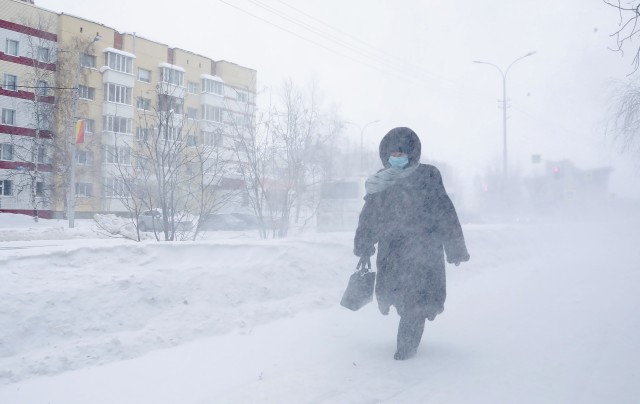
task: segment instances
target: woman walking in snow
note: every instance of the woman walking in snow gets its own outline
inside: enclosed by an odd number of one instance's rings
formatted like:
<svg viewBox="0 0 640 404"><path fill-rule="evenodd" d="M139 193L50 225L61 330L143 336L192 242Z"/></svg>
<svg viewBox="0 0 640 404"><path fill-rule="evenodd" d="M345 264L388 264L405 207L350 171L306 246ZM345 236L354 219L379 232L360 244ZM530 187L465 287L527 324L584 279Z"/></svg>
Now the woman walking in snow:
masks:
<svg viewBox="0 0 640 404"><path fill-rule="evenodd" d="M365 185L366 190L365 203L360 215L354 241L354 254L360 258L359 267L369 262L370 258L376 251L374 245L378 243L377 265L376 296L381 314L388 315L391 306L395 306L400 318L397 337L397 350L393 358L400 360L408 359L416 353L424 329L425 319L434 320L437 315L443 312L446 293L446 286L444 252L448 262L457 265L469 259L461 227L454 207L444 188L439 170L432 165L420 164L421 146L418 136L409 128L399 127L388 132L380 143L379 152L384 168L367 179Z"/></svg>

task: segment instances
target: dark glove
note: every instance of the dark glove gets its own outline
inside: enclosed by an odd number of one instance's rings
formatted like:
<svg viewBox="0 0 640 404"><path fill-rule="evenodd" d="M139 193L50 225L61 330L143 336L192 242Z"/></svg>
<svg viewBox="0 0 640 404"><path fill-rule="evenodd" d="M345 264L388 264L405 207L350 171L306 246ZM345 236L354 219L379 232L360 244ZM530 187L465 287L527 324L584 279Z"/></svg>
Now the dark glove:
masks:
<svg viewBox="0 0 640 404"><path fill-rule="evenodd" d="M361 256L356 268L357 269L359 270L364 269L370 270L371 268L370 256Z"/></svg>

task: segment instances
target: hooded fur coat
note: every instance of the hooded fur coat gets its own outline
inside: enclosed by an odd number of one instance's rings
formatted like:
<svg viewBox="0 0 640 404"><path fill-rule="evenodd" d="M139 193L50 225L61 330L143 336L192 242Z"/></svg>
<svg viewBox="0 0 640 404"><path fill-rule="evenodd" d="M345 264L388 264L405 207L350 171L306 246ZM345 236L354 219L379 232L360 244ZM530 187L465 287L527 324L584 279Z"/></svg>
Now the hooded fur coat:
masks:
<svg viewBox="0 0 640 404"><path fill-rule="evenodd" d="M409 165L420 165L410 176L398 179L394 184L379 192L366 194L365 204L360 214L354 241L354 253L358 256L372 256L375 252L374 244L378 244L377 265L376 296L381 312L386 313L391 305L395 306L400 316L408 316L432 319L444 310L446 293L445 256L450 263L467 261L469 257L460 223L454 205L445 190L439 170L432 165L419 164L420 146L417 135L407 128L397 128L389 142L390 131L380 144L380 157L388 168L388 157L392 151L408 152L410 159Z"/></svg>

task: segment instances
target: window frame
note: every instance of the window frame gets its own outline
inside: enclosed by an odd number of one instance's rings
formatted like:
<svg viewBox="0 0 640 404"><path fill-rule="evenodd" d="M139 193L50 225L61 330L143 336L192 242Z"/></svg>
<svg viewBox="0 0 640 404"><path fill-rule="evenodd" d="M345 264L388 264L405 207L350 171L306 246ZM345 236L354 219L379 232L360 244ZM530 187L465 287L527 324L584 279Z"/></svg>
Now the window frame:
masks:
<svg viewBox="0 0 640 404"><path fill-rule="evenodd" d="M17 92L18 90L18 76L13 74L7 73L4 74L3 83L3 88L4 90ZM11 84L9 78L13 78L13 82Z"/></svg>
<svg viewBox="0 0 640 404"><path fill-rule="evenodd" d="M20 42L17 40L9 38L7 38L5 44L5 53L8 55L15 56L19 56L19 54ZM10 44L15 44L15 53L10 52Z"/></svg>
<svg viewBox="0 0 640 404"><path fill-rule="evenodd" d="M95 101L95 95L96 89L93 87L82 85L78 85L78 95L79 99Z"/></svg>
<svg viewBox="0 0 640 404"><path fill-rule="evenodd" d="M9 143L0 143L0 161L13 161L14 150L13 144ZM8 158L7 154L9 154Z"/></svg>
<svg viewBox="0 0 640 404"><path fill-rule="evenodd" d="M3 179L5 180L0 180L0 196L12 196L13 194L12 186L13 181L8 179Z"/></svg>
<svg viewBox="0 0 640 404"><path fill-rule="evenodd" d="M2 108L0 122L1 124L11 126L16 126L16 118L17 113L15 109L6 108ZM9 123L8 116L11 116L11 119ZM8 114L11 113L10 115Z"/></svg>

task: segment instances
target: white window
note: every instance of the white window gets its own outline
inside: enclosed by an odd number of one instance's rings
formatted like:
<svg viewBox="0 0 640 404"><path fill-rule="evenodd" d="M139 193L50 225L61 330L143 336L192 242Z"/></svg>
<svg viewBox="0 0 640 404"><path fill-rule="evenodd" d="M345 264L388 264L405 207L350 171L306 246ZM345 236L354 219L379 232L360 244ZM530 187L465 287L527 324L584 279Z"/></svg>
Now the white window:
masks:
<svg viewBox="0 0 640 404"><path fill-rule="evenodd" d="M198 94L199 86L197 82L193 82L189 81L188 84L188 92L192 94Z"/></svg>
<svg viewBox="0 0 640 404"><path fill-rule="evenodd" d="M79 85L78 88L79 98L84 99L91 100L95 100L95 88L82 85Z"/></svg>
<svg viewBox="0 0 640 404"><path fill-rule="evenodd" d="M5 53L9 55L18 56L19 48L19 42L15 40L7 39L6 42Z"/></svg>
<svg viewBox="0 0 640 404"><path fill-rule="evenodd" d="M237 91L237 100L241 102L247 102L248 100L248 94L242 91Z"/></svg>
<svg viewBox="0 0 640 404"><path fill-rule="evenodd" d="M137 108L139 109L146 110L146 111L150 110L151 100L147 98L139 97L138 96L136 103Z"/></svg>
<svg viewBox="0 0 640 404"><path fill-rule="evenodd" d="M35 91L36 95L41 96L47 96L48 92L48 82L44 80L38 80Z"/></svg>
<svg viewBox="0 0 640 404"><path fill-rule="evenodd" d="M106 178L104 186L104 195L107 197L127 197L128 195L127 189L126 189L124 180L117 178Z"/></svg>
<svg viewBox="0 0 640 404"><path fill-rule="evenodd" d="M202 136L204 145L211 146L218 146L216 147L222 146L223 139L222 134L223 133L218 132L202 131Z"/></svg>
<svg viewBox="0 0 640 404"><path fill-rule="evenodd" d="M13 145L8 143L4 143L0 144L0 160L8 161L12 161L13 159Z"/></svg>
<svg viewBox="0 0 640 404"><path fill-rule="evenodd" d="M0 196L11 196L12 194L12 181L10 180L0 180Z"/></svg>
<svg viewBox="0 0 640 404"><path fill-rule="evenodd" d="M147 141L151 132L151 129L144 127L137 127L136 130L136 139L139 141Z"/></svg>
<svg viewBox="0 0 640 404"><path fill-rule="evenodd" d="M84 118L85 124L85 132L88 133L95 133L95 120L87 118Z"/></svg>
<svg viewBox="0 0 640 404"><path fill-rule="evenodd" d="M96 66L96 56L84 53L80 55L80 65L83 67L91 68L95 68Z"/></svg>
<svg viewBox="0 0 640 404"><path fill-rule="evenodd" d="M16 116L16 111L12 109L7 109L3 108L2 111L2 124L15 126L16 122L15 120Z"/></svg>
<svg viewBox="0 0 640 404"><path fill-rule="evenodd" d="M93 161L93 154L91 151L81 150L77 150L76 153L76 164L83 165L91 165Z"/></svg>
<svg viewBox="0 0 640 404"><path fill-rule="evenodd" d="M105 65L111 69L120 72L132 74L132 70L133 60L131 57L123 55L118 53L110 52L105 52Z"/></svg>
<svg viewBox="0 0 640 404"><path fill-rule="evenodd" d="M196 108L187 108L187 116L192 119L197 119L198 117L198 109Z"/></svg>
<svg viewBox="0 0 640 404"><path fill-rule="evenodd" d="M112 164L119 164L130 165L130 148L123 146L116 147L116 146L107 145L104 149L104 159L105 163Z"/></svg>
<svg viewBox="0 0 640 404"><path fill-rule="evenodd" d="M104 120L103 127L105 131L109 131L119 133L131 133L131 119L115 116L104 116Z"/></svg>
<svg viewBox="0 0 640 404"><path fill-rule="evenodd" d="M138 80L143 82L150 83L151 81L151 71L146 69L140 68L138 68Z"/></svg>
<svg viewBox="0 0 640 404"><path fill-rule="evenodd" d="M206 105L202 105L202 119L215 122L222 122L222 108L215 106L208 105L204 104Z"/></svg>
<svg viewBox="0 0 640 404"><path fill-rule="evenodd" d="M177 97L172 96L165 94L160 94L158 97L158 108L162 111L172 111L176 114L182 114L184 107L184 99Z"/></svg>
<svg viewBox="0 0 640 404"><path fill-rule="evenodd" d="M121 104L132 105L132 88L112 83L104 83L104 101L112 102Z"/></svg>
<svg viewBox="0 0 640 404"><path fill-rule="evenodd" d="M222 82L214 80L203 78L202 81L202 91L206 93L209 93L219 95L223 95L224 89L224 85Z"/></svg>
<svg viewBox="0 0 640 404"><path fill-rule="evenodd" d="M181 141L182 139L182 133L181 135L182 128L178 127L167 126L163 127L160 133L160 137L165 140L176 141Z"/></svg>
<svg viewBox="0 0 640 404"><path fill-rule="evenodd" d="M92 196L92 183L79 182L75 184L75 192L76 196L81 197L88 197Z"/></svg>
<svg viewBox="0 0 640 404"><path fill-rule="evenodd" d="M4 74L4 86L3 86L5 90L16 91L17 91L17 76L10 74Z"/></svg>
<svg viewBox="0 0 640 404"><path fill-rule="evenodd" d="M184 78L184 72L166 67L161 67L161 82L172 84L178 86L183 86Z"/></svg>
<svg viewBox="0 0 640 404"><path fill-rule="evenodd" d="M50 63L50 52L49 48L39 46L37 50L37 60L48 63L49 61Z"/></svg>

